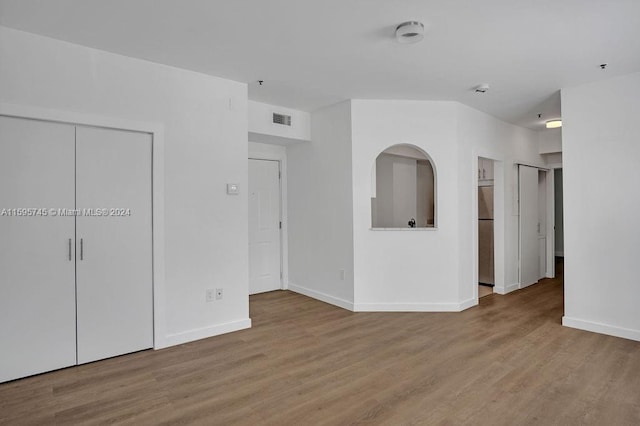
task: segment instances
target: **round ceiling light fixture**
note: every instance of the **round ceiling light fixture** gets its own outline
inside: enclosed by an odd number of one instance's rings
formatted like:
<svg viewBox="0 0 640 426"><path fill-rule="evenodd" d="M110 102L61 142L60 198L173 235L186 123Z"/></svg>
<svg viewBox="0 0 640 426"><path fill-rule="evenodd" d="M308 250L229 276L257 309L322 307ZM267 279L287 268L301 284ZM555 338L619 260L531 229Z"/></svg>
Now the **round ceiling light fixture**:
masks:
<svg viewBox="0 0 640 426"><path fill-rule="evenodd" d="M559 119L553 119L555 120L550 120L545 123L547 129L558 128L562 127L562 121Z"/></svg>
<svg viewBox="0 0 640 426"><path fill-rule="evenodd" d="M421 22L415 21L408 21L398 25L395 32L396 38L399 43L405 44L416 43L422 40L424 36L424 26Z"/></svg>

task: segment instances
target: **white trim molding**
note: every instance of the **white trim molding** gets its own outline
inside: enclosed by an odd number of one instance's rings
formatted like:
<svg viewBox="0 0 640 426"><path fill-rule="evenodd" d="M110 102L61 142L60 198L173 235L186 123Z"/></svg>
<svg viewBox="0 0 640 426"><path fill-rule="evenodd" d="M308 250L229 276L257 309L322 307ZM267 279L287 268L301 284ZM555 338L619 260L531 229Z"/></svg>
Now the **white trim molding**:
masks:
<svg viewBox="0 0 640 426"><path fill-rule="evenodd" d="M478 304L478 301L475 297L462 302L442 303L356 303L354 311L357 312L460 312Z"/></svg>
<svg viewBox="0 0 640 426"><path fill-rule="evenodd" d="M501 287L495 286L494 288L494 292L501 295L504 295L520 289L520 285L519 283L516 283L508 285L505 287Z"/></svg>
<svg viewBox="0 0 640 426"><path fill-rule="evenodd" d="M310 297L315 299L350 311L354 311L354 306L353 302L352 302L320 292L301 286L289 282L288 290Z"/></svg>
<svg viewBox="0 0 640 426"><path fill-rule="evenodd" d="M600 323L580 319L564 316L563 317L562 322L563 326L612 336L638 341L640 341L640 330L631 329Z"/></svg>
<svg viewBox="0 0 640 426"><path fill-rule="evenodd" d="M475 306L479 305L479 299L477 298L473 298L465 300L459 303L459 311L463 311Z"/></svg>
<svg viewBox="0 0 640 426"><path fill-rule="evenodd" d="M173 346L215 336L250 328L252 324L250 317L245 319L243 319L211 326L194 329L183 332L172 334L168 334L165 339L167 346Z"/></svg>

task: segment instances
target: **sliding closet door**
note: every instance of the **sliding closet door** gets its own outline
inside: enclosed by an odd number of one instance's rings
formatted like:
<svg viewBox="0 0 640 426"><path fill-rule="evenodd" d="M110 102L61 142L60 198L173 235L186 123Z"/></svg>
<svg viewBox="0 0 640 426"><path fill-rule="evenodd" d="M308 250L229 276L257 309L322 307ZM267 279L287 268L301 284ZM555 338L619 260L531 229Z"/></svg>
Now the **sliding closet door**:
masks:
<svg viewBox="0 0 640 426"><path fill-rule="evenodd" d="M77 292L78 364L153 347L152 298L152 229L151 156L152 142L149 134L77 126L76 161L76 179L77 205L79 209L90 209L77 218Z"/></svg>
<svg viewBox="0 0 640 426"><path fill-rule="evenodd" d="M540 270L539 261L539 244L538 240L539 226L538 191L538 168L521 165L519 167L519 219L520 289L538 282Z"/></svg>
<svg viewBox="0 0 640 426"><path fill-rule="evenodd" d="M0 116L0 382L74 365L76 357L75 278L73 245L75 228L73 215L59 216L57 208L74 210L74 126Z"/></svg>

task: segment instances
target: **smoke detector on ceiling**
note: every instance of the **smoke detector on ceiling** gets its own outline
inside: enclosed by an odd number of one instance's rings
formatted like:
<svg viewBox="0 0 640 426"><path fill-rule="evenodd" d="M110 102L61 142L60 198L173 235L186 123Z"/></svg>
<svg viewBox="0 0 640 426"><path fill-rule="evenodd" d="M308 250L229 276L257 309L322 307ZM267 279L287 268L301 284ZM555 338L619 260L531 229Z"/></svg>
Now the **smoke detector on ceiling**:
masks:
<svg viewBox="0 0 640 426"><path fill-rule="evenodd" d="M479 85L475 88L475 92L478 93L486 93L489 89L490 87L488 83L484 83Z"/></svg>
<svg viewBox="0 0 640 426"><path fill-rule="evenodd" d="M395 32L396 38L399 43L405 44L416 43L422 40L424 36L424 26L421 22L415 21L408 21L398 25Z"/></svg>

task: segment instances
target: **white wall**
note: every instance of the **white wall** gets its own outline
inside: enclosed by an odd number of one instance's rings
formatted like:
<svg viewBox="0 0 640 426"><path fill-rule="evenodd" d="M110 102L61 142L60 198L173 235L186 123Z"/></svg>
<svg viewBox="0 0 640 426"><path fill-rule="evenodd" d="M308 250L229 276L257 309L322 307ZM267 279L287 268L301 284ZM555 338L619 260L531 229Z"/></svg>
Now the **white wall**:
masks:
<svg viewBox="0 0 640 426"><path fill-rule="evenodd" d="M459 218L461 267L460 272L460 300L467 300L477 288L472 288L466 283L477 281L477 170L478 156L494 160L494 208L496 282L495 291L503 294L517 289L519 284L518 269L518 243L517 162L543 167L545 162L538 152L538 139L537 132L500 121L491 116L458 103L458 136L460 145L458 161L460 165L458 193L461 214Z"/></svg>
<svg viewBox="0 0 640 426"><path fill-rule="evenodd" d="M165 317L160 320L166 332L166 344L173 344L249 326L248 314L247 153L247 87L243 84L105 52L18 31L0 27L0 102L89 114L126 120L157 123L164 127L165 163L165 240L166 302ZM205 289L224 287L224 300L206 304ZM240 196L226 196L226 182L239 183Z"/></svg>
<svg viewBox="0 0 640 426"><path fill-rule="evenodd" d="M395 156L381 154L375 159L376 182L376 197L371 200L376 209L372 214L372 219L375 218L372 222L372 227L393 227L394 217L393 193L394 191L393 160Z"/></svg>
<svg viewBox="0 0 640 426"><path fill-rule="evenodd" d="M352 104L354 269L356 310L459 310L458 283L459 254L458 237L458 177L456 129L456 104L451 102L399 101L379 101L353 100ZM429 154L434 163L437 184L436 207L438 228L403 229L399 230L370 230L371 169L378 155L388 147L396 144L409 144L417 146Z"/></svg>
<svg viewBox="0 0 640 426"><path fill-rule="evenodd" d="M408 223L411 218L415 219L417 206L417 160L400 157L397 157L393 162L393 224L394 227L407 227Z"/></svg>
<svg viewBox="0 0 640 426"><path fill-rule="evenodd" d="M640 109L640 72L625 76L562 90L563 122L563 144L565 283L565 310L564 325L633 339L640 340L640 282L637 265L640 258L640 192L638 185L640 178L638 163L640 156L640 121L637 116Z"/></svg>
<svg viewBox="0 0 640 426"><path fill-rule="evenodd" d="M312 142L289 145L287 149L288 173L289 276L289 289L350 309L353 302L353 243L351 165L352 160L351 143L351 107L348 101L313 112L311 120ZM366 174L370 181L371 163ZM344 279L342 279L340 270L344 270ZM367 217L366 223L367 227L371 217ZM371 197L367 192L367 203Z"/></svg>
<svg viewBox="0 0 640 426"><path fill-rule="evenodd" d="M417 207L416 218L417 226L419 227L434 226L434 173L430 161L417 161Z"/></svg>
<svg viewBox="0 0 640 426"><path fill-rule="evenodd" d="M497 291L505 293L518 288L518 257L517 174L517 162L541 166L545 165L538 151L537 132L505 123L485 114L455 102L401 101L376 101L354 100L352 104L353 149L355 310L462 310L477 302L477 165L479 156L495 160L496 205L496 226L500 224L496 241ZM379 153L391 145L400 143L416 145L429 154L435 167L437 228L422 230L369 230L368 225L370 214L371 174L372 165Z"/></svg>
<svg viewBox="0 0 640 426"><path fill-rule="evenodd" d="M253 101L248 101L248 123L249 139L254 142L262 143L286 145L311 140L310 129L310 114L306 112ZM291 116L291 126L282 125L273 123L273 113L285 114Z"/></svg>
<svg viewBox="0 0 640 426"><path fill-rule="evenodd" d="M546 165L550 168L558 168L562 166L562 152L557 152L559 153L541 154L544 159Z"/></svg>
<svg viewBox="0 0 640 426"><path fill-rule="evenodd" d="M544 129L537 132L539 141L539 153L544 154L557 153L562 152L562 128L556 128L554 129Z"/></svg>
<svg viewBox="0 0 640 426"><path fill-rule="evenodd" d="M376 217L376 221L371 222L371 227L382 228L406 228L410 219L414 218L422 226L426 226L427 204L425 192L418 194L418 164L417 159L383 153L376 158L377 190L377 196L374 202L378 211L371 215ZM418 213L418 199L420 199L423 210ZM427 185L426 179L422 179L421 184ZM418 216L425 218L421 223Z"/></svg>
<svg viewBox="0 0 640 426"><path fill-rule="evenodd" d="M412 310L416 311L459 310L473 305L477 299L477 170L478 156L495 160L497 218L502 227L497 231L496 258L498 291L505 293L518 288L518 259L517 162L544 167L543 158L539 155L538 136L536 132L502 122L490 116L454 102L352 100L312 114L313 143L288 146L289 163L290 269L292 288L331 303L354 302L353 310ZM371 177L378 154L395 143L415 145L429 154L435 164L437 229L371 230L371 195L375 191ZM338 270L348 263L353 254L353 282L347 268L347 280L340 282ZM353 181L352 213L345 204L350 196L344 185ZM352 229L344 224L352 215ZM326 204L333 204L333 210L327 210ZM378 197L385 190L377 187ZM310 226L311 222L319 223L319 227Z"/></svg>
<svg viewBox="0 0 640 426"><path fill-rule="evenodd" d="M286 158L286 148L285 146L253 142L250 137L248 148L249 158Z"/></svg>

